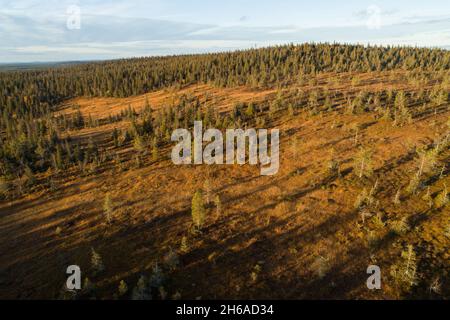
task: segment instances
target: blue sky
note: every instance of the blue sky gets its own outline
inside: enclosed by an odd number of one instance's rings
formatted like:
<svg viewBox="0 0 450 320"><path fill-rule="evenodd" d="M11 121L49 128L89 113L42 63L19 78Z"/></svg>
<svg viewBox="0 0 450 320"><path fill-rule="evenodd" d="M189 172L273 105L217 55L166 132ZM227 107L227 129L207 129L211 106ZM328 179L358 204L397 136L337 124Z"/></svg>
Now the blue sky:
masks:
<svg viewBox="0 0 450 320"><path fill-rule="evenodd" d="M230 0L226 1L208 0L46 0L0 0L0 62L64 61L69 60L107 59L124 57L191 53L212 52L287 43L316 42L337 42L391 45L411 45L450 48L450 0L415 0L377 1L355 0L338 1L326 0L305 1L299 0ZM81 23L72 29L67 27L68 20ZM81 10L78 17L73 9L74 5Z"/></svg>

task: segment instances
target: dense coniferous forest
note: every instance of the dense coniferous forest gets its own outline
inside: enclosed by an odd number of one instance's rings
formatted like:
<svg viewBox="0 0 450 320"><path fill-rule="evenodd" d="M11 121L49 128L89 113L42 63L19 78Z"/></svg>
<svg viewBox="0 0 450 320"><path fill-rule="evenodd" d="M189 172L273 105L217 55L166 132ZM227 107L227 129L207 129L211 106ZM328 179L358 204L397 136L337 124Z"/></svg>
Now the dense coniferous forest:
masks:
<svg viewBox="0 0 450 320"><path fill-rule="evenodd" d="M47 113L50 106L62 99L78 96L90 96L123 97L145 93L156 89L173 85L184 85L196 83L209 83L223 87L246 85L254 87L280 86L295 81L306 75L328 72L361 72L395 70L407 70L434 71L447 70L450 66L450 53L444 50L403 47L386 48L331 44L303 44L233 52L229 53L129 59L55 68L47 70L2 73L0 77L0 86L1 90L0 103L3 114L20 116L29 113L34 115Z"/></svg>
<svg viewBox="0 0 450 320"><path fill-rule="evenodd" d="M65 161L76 164L96 160L93 146L87 146L83 152L80 146L70 143L70 137L61 140L57 134L63 129L77 128L94 124L92 119L84 119L79 111L70 118L55 118L52 114L56 105L66 99L83 96L88 97L129 97L172 86L180 88L186 85L203 83L221 87L245 86L256 89L280 88L307 81L308 77L323 73L362 72L398 70L424 72L445 72L450 67L450 53L444 50L403 47L386 48L331 44L302 44L215 54L129 59L91 63L27 71L11 71L0 73L0 126L2 143L0 149L0 172L6 181L20 177L27 184L29 180L33 181L33 172L45 170L51 166L55 169L62 169ZM171 110L167 115L171 120L158 121L163 125L159 139L166 135L173 124L194 119L199 105L197 101L191 103L192 109L184 116ZM142 134L149 134L153 131L151 112L144 114ZM127 117L135 121L133 110L123 113L119 118ZM229 123L237 122L239 113L235 112ZM317 104L317 97L312 96L308 104ZM134 125L129 136L137 132ZM131 138L125 137L125 142Z"/></svg>

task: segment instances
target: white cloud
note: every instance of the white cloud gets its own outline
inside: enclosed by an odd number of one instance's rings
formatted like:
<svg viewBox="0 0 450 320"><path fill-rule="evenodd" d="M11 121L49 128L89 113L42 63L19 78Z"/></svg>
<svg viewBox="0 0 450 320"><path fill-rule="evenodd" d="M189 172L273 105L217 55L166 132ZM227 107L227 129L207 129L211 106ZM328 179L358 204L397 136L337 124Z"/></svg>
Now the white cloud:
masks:
<svg viewBox="0 0 450 320"><path fill-rule="evenodd" d="M88 14L83 10L80 30L67 30L65 14L54 14L64 7L55 0L51 0L49 4L54 4L55 8L49 8L50 15L38 16L19 14L25 8L35 6L37 1L20 1L20 5L8 4L0 13L0 62L25 61L33 61L107 59L136 56L210 52L221 51L288 43L314 42L333 42L408 45L450 47L450 18L434 19L417 18L417 22L412 22L390 25L383 24L380 29L369 30L365 25L340 27L300 28L296 25L252 26L245 23L246 19L233 26L225 26L162 20L103 15L105 13L112 14L119 10L126 10L127 2L118 0L112 8L101 10L103 3L98 0L83 8L89 12L97 9L99 15ZM397 12L393 11L384 14L394 16ZM157 7L159 1L154 1Z"/></svg>
<svg viewBox="0 0 450 320"><path fill-rule="evenodd" d="M277 29L274 30L268 32L271 34L290 34L299 32L300 30L299 28L291 27L293 28Z"/></svg>
<svg viewBox="0 0 450 320"><path fill-rule="evenodd" d="M24 47L10 48L10 50L19 53L39 54L58 53L76 55L110 54L114 54L114 51L106 48L101 48L94 44L80 44L80 46L59 46L55 47L47 46L28 46ZM111 47L109 45L104 47Z"/></svg>

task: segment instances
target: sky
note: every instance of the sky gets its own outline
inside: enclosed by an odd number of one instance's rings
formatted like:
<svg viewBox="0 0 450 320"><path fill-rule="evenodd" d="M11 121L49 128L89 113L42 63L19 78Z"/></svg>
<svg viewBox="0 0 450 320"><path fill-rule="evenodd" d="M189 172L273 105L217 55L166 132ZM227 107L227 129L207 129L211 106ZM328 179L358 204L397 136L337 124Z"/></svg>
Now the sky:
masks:
<svg viewBox="0 0 450 320"><path fill-rule="evenodd" d="M450 1L446 0L313 0L229 0L225 1L209 0L10 0L0 0L0 63L114 59L126 57L200 53L223 51L290 43L317 42L332 42L389 45L409 45L413 46L450 48Z"/></svg>

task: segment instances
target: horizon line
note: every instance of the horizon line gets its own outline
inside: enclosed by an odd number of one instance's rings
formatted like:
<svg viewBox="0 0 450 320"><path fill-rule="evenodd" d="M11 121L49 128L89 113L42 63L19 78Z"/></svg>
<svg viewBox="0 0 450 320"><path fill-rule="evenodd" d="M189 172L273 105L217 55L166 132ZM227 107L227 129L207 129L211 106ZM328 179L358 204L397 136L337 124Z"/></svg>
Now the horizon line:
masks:
<svg viewBox="0 0 450 320"><path fill-rule="evenodd" d="M255 50L259 50L271 48L290 46L313 45L331 45L354 46L362 46L368 48L409 48L422 49L435 50L450 51L450 46L445 46L441 47L437 46L425 46L402 44L388 44L384 45L356 42L317 42L311 41L309 42L302 42L296 43L292 42L288 43L283 43L257 47L256 44L254 47L237 49L236 48L228 49L223 49L216 51L213 50L200 53L189 53L189 52L178 54L169 53L167 54L163 54L135 56L126 56L109 59L82 59L84 58L73 60L43 60L27 61L5 62L0 62L0 67L24 65L51 64L70 64L93 63L111 62L116 61L137 59L179 57L198 56L207 55L222 54Z"/></svg>

